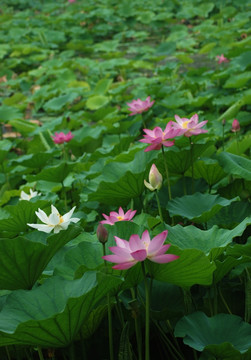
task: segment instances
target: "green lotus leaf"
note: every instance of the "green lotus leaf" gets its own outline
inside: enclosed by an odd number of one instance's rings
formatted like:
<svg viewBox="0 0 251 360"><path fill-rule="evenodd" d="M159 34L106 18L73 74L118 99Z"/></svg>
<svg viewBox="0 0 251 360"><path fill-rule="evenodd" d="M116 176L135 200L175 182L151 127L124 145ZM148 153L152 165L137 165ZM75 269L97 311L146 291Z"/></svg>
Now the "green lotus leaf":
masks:
<svg viewBox="0 0 251 360"><path fill-rule="evenodd" d="M214 259L220 255L224 250L228 244L230 244L234 237L241 236L245 229L246 229L247 225L251 224L251 218L247 218L232 230L221 229L216 226L214 226L208 230L202 230L194 226L190 226L182 227L181 225L177 225L173 227L166 225L166 227L168 230L168 235L167 242L169 242L173 245L177 246L181 249L197 249L203 251L206 255L210 255L210 259Z"/></svg>
<svg viewBox="0 0 251 360"><path fill-rule="evenodd" d="M103 255L102 244L98 242L92 242L84 240L84 235L83 233L80 238L83 238L81 242L68 250L61 261L56 267L54 271L54 275L59 275L67 279L72 279L81 277L86 271L99 269L98 268L105 263L102 257Z"/></svg>
<svg viewBox="0 0 251 360"><path fill-rule="evenodd" d="M24 166L32 168L41 168L45 166L49 159L53 158L54 155L55 157L55 153L53 152L39 152L39 153L24 155L23 155L16 159L12 160L12 164L21 164Z"/></svg>
<svg viewBox="0 0 251 360"><path fill-rule="evenodd" d="M39 208L43 209L48 206L48 201L39 200L35 202L22 200L15 205L9 205L5 207L5 215L0 221L0 232L2 232L2 236L7 237L12 237L17 234L25 232L29 229L28 223L35 223L37 218L35 212Z"/></svg>
<svg viewBox="0 0 251 360"><path fill-rule="evenodd" d="M69 93L69 94L58 96L60 97L56 97L50 100L44 104L44 108L46 112L54 112L63 111L64 108L72 102L79 96L78 93Z"/></svg>
<svg viewBox="0 0 251 360"><path fill-rule="evenodd" d="M185 316L177 322L175 329L175 337L183 337L184 343L199 351L203 351L206 347L212 351L215 346L215 350L220 349L224 349L225 346L220 347L223 345L228 344L227 349L230 346L241 353L245 353L251 346L251 325L243 321L239 316L226 314L219 314L210 318L206 316L203 312L195 312L195 313ZM220 355L224 357L224 354Z"/></svg>
<svg viewBox="0 0 251 360"><path fill-rule="evenodd" d="M3 105L2 104L0 111L0 122L6 122L6 123L12 120L21 119L22 117L22 113L16 108L11 106Z"/></svg>
<svg viewBox="0 0 251 360"><path fill-rule="evenodd" d="M96 95L89 98L86 103L86 107L91 110L96 110L102 107L108 103L109 102L109 98L107 96L101 95Z"/></svg>
<svg viewBox="0 0 251 360"><path fill-rule="evenodd" d="M27 181L31 182L35 181L42 180L53 182L63 182L67 175L71 172L75 165L75 164L72 163L62 162L61 163L57 165L44 168L43 170L36 175L27 175L26 177Z"/></svg>
<svg viewBox="0 0 251 360"><path fill-rule="evenodd" d="M158 155L153 152L144 152L141 150L136 152L135 156L133 161L124 163L120 162L111 162L104 166L102 170L102 175L95 179L95 183L99 184L96 190L92 189L93 191L88 198L91 201L98 201L101 203L115 205L120 204L121 206L126 204L133 198L140 196L144 189L144 180L149 176L146 172L146 166Z"/></svg>
<svg viewBox="0 0 251 360"><path fill-rule="evenodd" d="M68 242L76 237L81 232L81 228L75 225L69 227L69 229L60 232L60 234L55 234L48 237L47 242L38 241L39 237L37 234L32 240L24 237L19 237L12 239L1 239L0 244L1 261L0 266L0 289L6 289L10 290L19 289L31 289L51 259L61 247L62 247ZM46 236L44 233L41 234Z"/></svg>
<svg viewBox="0 0 251 360"><path fill-rule="evenodd" d="M212 159L202 159L204 160L199 160L194 163L194 178L197 179L202 178L211 186L215 184L220 181L220 180L226 176L226 174L217 161ZM191 176L191 170L185 174Z"/></svg>
<svg viewBox="0 0 251 360"><path fill-rule="evenodd" d="M195 284L208 285L212 284L213 273L216 267L214 263L211 263L204 253L202 251L195 249L187 249L181 250L173 246L172 246L168 252L169 253L173 253L180 256L177 260L171 262L166 264L157 264L150 261L147 262L147 266L152 277L156 280L168 282L172 284L177 285L183 287L190 287Z"/></svg>
<svg viewBox="0 0 251 360"><path fill-rule="evenodd" d="M233 199L229 200L216 195L197 193L191 195L187 195L182 197L173 199L168 202L167 209L172 216L178 215L189 219L196 223L200 223L207 222L211 218L218 212L219 212L221 208L229 205L233 201L237 199Z"/></svg>
<svg viewBox="0 0 251 360"><path fill-rule="evenodd" d="M121 283L122 279L100 273L88 272L81 278L73 281L69 281L56 276L48 279L40 286L31 290L17 290L8 296L0 314L0 339L1 345L20 344L47 347L63 347L69 345L77 336L80 329L97 303L110 291Z"/></svg>
<svg viewBox="0 0 251 360"><path fill-rule="evenodd" d="M236 226L245 219L245 218L250 216L251 212L251 205L249 202L245 201L234 201L228 206L221 208L219 212L208 221L208 226L218 225L219 226L227 228L232 228Z"/></svg>
<svg viewBox="0 0 251 360"><path fill-rule="evenodd" d="M236 175L247 180L251 180L251 170L250 172L251 166L251 160L248 159L243 157L225 152L223 152L218 155L218 158L219 162L227 173L232 175Z"/></svg>

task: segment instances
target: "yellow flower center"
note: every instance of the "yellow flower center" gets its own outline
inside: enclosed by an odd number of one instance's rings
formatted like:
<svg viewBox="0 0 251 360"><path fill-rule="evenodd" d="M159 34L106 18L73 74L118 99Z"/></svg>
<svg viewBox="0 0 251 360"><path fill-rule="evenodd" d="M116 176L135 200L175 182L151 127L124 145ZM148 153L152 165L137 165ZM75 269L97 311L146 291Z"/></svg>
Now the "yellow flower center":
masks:
<svg viewBox="0 0 251 360"><path fill-rule="evenodd" d="M185 122L183 122L182 127L185 129L187 129L188 123L191 121L189 120Z"/></svg>
<svg viewBox="0 0 251 360"><path fill-rule="evenodd" d="M124 220L123 219L123 217L121 216L117 216L118 221Z"/></svg>
<svg viewBox="0 0 251 360"><path fill-rule="evenodd" d="M63 223L64 221L63 216L59 215L59 224Z"/></svg>

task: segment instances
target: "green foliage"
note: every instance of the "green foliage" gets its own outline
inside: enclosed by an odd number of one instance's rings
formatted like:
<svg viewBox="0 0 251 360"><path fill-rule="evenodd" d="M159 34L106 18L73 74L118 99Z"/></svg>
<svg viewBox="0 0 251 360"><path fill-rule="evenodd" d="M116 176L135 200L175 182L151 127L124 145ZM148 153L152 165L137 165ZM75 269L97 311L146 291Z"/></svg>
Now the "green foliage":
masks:
<svg viewBox="0 0 251 360"><path fill-rule="evenodd" d="M201 0L186 1L137 0L133 1L95 0L69 2L65 0L2 0L0 16L1 43L0 48L0 237L0 358L4 360L34 359L38 356L36 348L40 347L46 360L48 348L55 348L55 359L68 358L109 359L107 305L108 294L112 309L115 359L140 359L138 339L143 340L145 313L145 295L141 263L127 270L112 269L112 264L102 259L115 245L115 236L128 241L132 235L141 235L145 230L149 231L151 239L162 231L169 230L165 243L171 245L167 253L179 255L178 260L162 264L147 260L145 264L151 292L150 326L151 356L161 360L186 358L244 360L250 359L250 273L251 269L250 216L251 173L250 152L250 16L247 1L207 2ZM165 148L164 156L169 173L172 201L169 195L167 173L161 150L145 152L146 144L138 143L143 136L143 129L164 128L176 114L187 119L198 113L199 121L208 120L205 134L175 137L175 146ZM81 220L56 234L50 235L30 228L27 223L37 223L36 211L40 208L48 214L51 205L56 206L62 216L75 206L74 215ZM101 219L120 208L138 210L132 221L118 221L112 225L105 225L109 235L105 247L97 240L96 230ZM144 187L153 163L164 177L158 203L155 193ZM127 104L137 99L145 100L149 95L155 104L146 111L130 117ZM61 144L55 144L52 137L57 132L67 134L71 131L73 138ZM40 194L28 201L18 201L22 190L30 194L30 189ZM240 130L234 133L231 129L234 118L240 122ZM219 63L217 56L224 56L230 61ZM176 341L175 337L184 337L184 345Z"/></svg>

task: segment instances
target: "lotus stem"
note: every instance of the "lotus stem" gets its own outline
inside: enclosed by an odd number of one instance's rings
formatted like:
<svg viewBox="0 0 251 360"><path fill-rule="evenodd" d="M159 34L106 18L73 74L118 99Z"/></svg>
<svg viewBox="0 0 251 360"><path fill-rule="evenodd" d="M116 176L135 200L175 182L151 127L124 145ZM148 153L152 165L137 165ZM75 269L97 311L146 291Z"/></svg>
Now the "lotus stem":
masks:
<svg viewBox="0 0 251 360"><path fill-rule="evenodd" d="M133 309L133 315L135 326L136 337L138 356L138 360L142 360L142 340L140 323L140 319L138 315L137 310ZM133 288L130 288L131 293L132 297L132 299L136 301L136 299L135 292Z"/></svg>
<svg viewBox="0 0 251 360"><path fill-rule="evenodd" d="M169 200L172 200L171 189L169 177L168 168L165 157L164 151L164 147L162 144L162 149L161 147L162 151L163 158L165 169L166 175L168 187Z"/></svg>
<svg viewBox="0 0 251 360"><path fill-rule="evenodd" d="M159 198L157 190L155 192L158 208L159 214L161 222L163 222L162 210L161 209Z"/></svg>
<svg viewBox="0 0 251 360"><path fill-rule="evenodd" d="M39 135L40 139L46 150L47 151L49 151L51 148L47 141L46 140L42 132L39 132Z"/></svg>
<svg viewBox="0 0 251 360"><path fill-rule="evenodd" d="M190 147L190 154L191 162L192 178L192 195L194 192L194 171L193 156L193 144L191 138L192 137L189 137Z"/></svg>
<svg viewBox="0 0 251 360"><path fill-rule="evenodd" d="M183 173L182 181L183 187L183 191L184 195L187 195L186 182L186 180L184 175Z"/></svg>
<svg viewBox="0 0 251 360"><path fill-rule="evenodd" d="M40 347L37 347L37 349L39 357L40 360L44 360L43 353Z"/></svg>
<svg viewBox="0 0 251 360"><path fill-rule="evenodd" d="M5 348L7 355L8 360L12 360L11 359L9 351L8 346L5 346Z"/></svg>
<svg viewBox="0 0 251 360"><path fill-rule="evenodd" d="M236 138L236 144L237 154L240 155L240 151L239 142L238 132L236 130L235 134Z"/></svg>
<svg viewBox="0 0 251 360"><path fill-rule="evenodd" d="M141 262L142 270L144 279L145 291L145 360L150 360L150 348L149 344L150 336L150 293L147 279L146 274L145 267L145 263L143 262Z"/></svg>
<svg viewBox="0 0 251 360"><path fill-rule="evenodd" d="M108 326L109 340L109 344L110 360L114 360L113 342L113 337L112 324L112 320L111 303L111 299L109 291L107 294L108 318ZM106 255L106 251L105 244L101 244L103 245L103 253L104 257ZM104 261L106 270L107 270L107 265L105 259Z"/></svg>

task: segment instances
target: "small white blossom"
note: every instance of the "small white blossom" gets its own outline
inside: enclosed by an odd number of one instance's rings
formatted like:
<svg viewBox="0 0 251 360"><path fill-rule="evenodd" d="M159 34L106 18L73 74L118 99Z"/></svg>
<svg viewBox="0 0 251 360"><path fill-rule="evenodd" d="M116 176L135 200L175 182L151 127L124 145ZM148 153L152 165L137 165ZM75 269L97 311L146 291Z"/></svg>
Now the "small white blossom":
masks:
<svg viewBox="0 0 251 360"><path fill-rule="evenodd" d="M44 224L26 224L40 231L44 232L49 233L54 229L54 233L58 233L62 230L66 230L71 222L76 223L81 219L77 218L71 218L72 215L76 207L73 207L69 212L62 216L58 211L52 204L51 207L51 213L48 217L46 214L43 210L39 209L35 212L37 216Z"/></svg>
<svg viewBox="0 0 251 360"><path fill-rule="evenodd" d="M37 192L38 191L32 191L34 190L30 189L30 194L28 194L23 191L21 191L20 198L19 200L25 200L29 201L30 199L34 197L39 196L42 194Z"/></svg>

